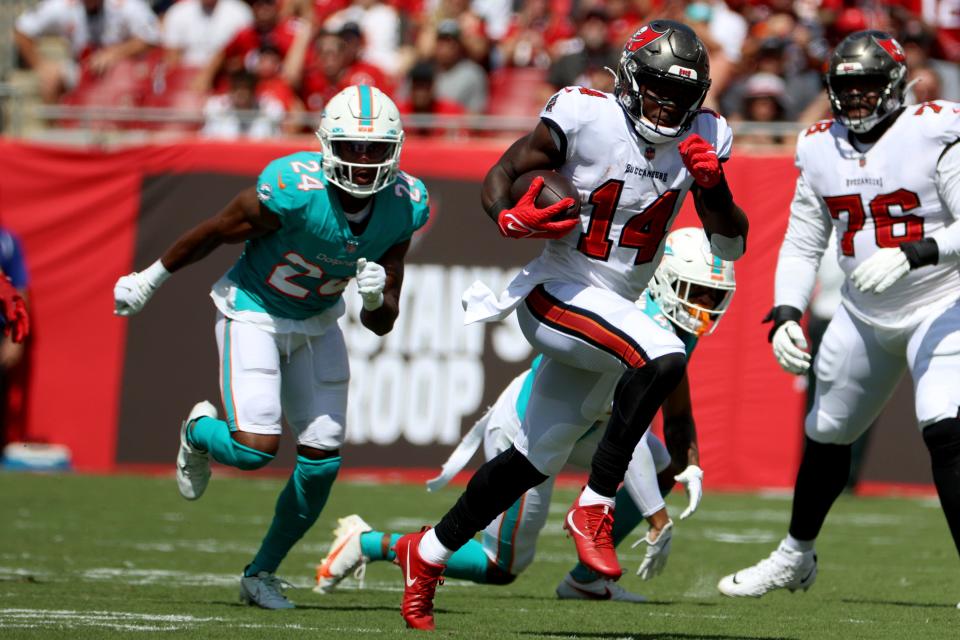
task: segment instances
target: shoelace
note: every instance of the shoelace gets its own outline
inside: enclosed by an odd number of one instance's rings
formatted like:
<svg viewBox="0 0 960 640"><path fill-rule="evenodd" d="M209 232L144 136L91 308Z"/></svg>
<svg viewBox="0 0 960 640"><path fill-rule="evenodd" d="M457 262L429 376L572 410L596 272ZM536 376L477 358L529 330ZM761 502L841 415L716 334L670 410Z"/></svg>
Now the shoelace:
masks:
<svg viewBox="0 0 960 640"><path fill-rule="evenodd" d="M612 535L613 517L609 510L598 511L588 510L586 513L586 523L588 530L592 530L592 537L597 548L613 549L614 547ZM604 526L608 520L608 525Z"/></svg>

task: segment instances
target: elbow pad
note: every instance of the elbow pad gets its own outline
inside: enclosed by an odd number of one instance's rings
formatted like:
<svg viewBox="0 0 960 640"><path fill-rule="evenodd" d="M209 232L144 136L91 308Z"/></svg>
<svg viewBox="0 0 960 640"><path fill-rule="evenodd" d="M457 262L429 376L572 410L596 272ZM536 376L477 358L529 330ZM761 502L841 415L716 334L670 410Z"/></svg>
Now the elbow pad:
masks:
<svg viewBox="0 0 960 640"><path fill-rule="evenodd" d="M745 238L739 235L735 237L730 237L715 233L709 235L711 252L716 256L724 260L731 261L735 261L744 255L745 251Z"/></svg>

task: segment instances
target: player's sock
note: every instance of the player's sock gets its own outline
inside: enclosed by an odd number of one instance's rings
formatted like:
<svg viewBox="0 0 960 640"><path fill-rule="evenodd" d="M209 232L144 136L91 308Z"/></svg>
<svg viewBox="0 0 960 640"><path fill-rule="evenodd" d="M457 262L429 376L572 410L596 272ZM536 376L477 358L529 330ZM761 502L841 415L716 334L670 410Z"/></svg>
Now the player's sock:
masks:
<svg viewBox="0 0 960 640"><path fill-rule="evenodd" d="M444 577L468 580L480 584L486 584L488 580L488 569L489 561L481 543L475 539L471 539L459 549L454 552L447 562L444 572Z"/></svg>
<svg viewBox="0 0 960 640"><path fill-rule="evenodd" d="M455 551L463 546L498 516L505 511L529 489L541 483L548 478L536 469L524 456L512 446L484 464L474 473L465 490L456 503L444 516L433 531L443 546Z"/></svg>
<svg viewBox="0 0 960 640"><path fill-rule="evenodd" d="M593 458L588 486L602 496L614 497L623 479L637 444L667 396L675 388L682 378L685 370L685 357L681 354L669 354L650 361L638 369L631 369L623 374L615 390L611 417Z"/></svg>
<svg viewBox="0 0 960 640"><path fill-rule="evenodd" d="M274 573L283 559L294 545L314 523L324 507L341 463L340 456L318 460L297 456L297 463L287 484L279 495L276 505L274 518L257 554L245 572L249 577L262 571Z"/></svg>
<svg viewBox="0 0 960 640"><path fill-rule="evenodd" d="M627 538L644 519L643 515L630 497L626 488L622 487L617 492L615 504L615 514L613 530L614 545L618 546L623 540ZM571 577L581 583L591 582L602 577L578 562L570 572Z"/></svg>
<svg viewBox="0 0 960 640"><path fill-rule="evenodd" d="M930 453L934 479L941 505L947 520L955 545L960 553L960 419L953 418L939 421L923 429L923 437Z"/></svg>
<svg viewBox="0 0 960 640"><path fill-rule="evenodd" d="M200 417L187 430L186 437L189 444L202 451L207 451L216 462L245 470L253 470L261 468L273 460L274 456L243 445L233 440L228 424L224 421L208 417Z"/></svg>
<svg viewBox="0 0 960 640"><path fill-rule="evenodd" d="M849 473L851 461L851 445L819 444L807 437L804 452L796 480L789 534L798 541L811 541L815 540L832 505L844 489Z"/></svg>
<svg viewBox="0 0 960 640"><path fill-rule="evenodd" d="M401 534L396 533L388 534L377 531L369 531L360 534L360 544L362 554L371 561L393 561L395 557L394 547Z"/></svg>
<svg viewBox="0 0 960 640"><path fill-rule="evenodd" d="M783 546L798 553L805 553L814 550L814 540L799 540L790 534L789 533L783 541Z"/></svg>

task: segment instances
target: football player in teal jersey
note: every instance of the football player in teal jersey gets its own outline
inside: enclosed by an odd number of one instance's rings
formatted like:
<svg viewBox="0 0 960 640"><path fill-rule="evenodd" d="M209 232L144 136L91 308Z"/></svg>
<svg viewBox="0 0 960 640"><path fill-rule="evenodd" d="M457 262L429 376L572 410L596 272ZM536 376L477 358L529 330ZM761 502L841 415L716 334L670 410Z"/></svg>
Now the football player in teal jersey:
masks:
<svg viewBox="0 0 960 640"><path fill-rule="evenodd" d="M296 434L298 455L294 472L278 499L273 520L260 548L239 579L241 600L268 609L292 608L275 573L282 559L320 516L341 463L340 450L344 437L349 369L345 342L337 320L346 310L341 293L354 277L362 300L361 323L379 336L389 333L398 315L404 260L412 234L428 221L428 195L422 182L398 170L404 135L397 107L390 98L372 86L351 86L334 96L324 109L317 133L322 151L299 152L270 162L260 175L256 186L240 192L221 212L184 234L151 267L119 278L114 290L116 314L126 316L139 312L161 284L176 271L203 258L222 244L245 242L244 252L230 270L212 287L211 295L218 310L216 333L221 361L221 390L225 418L207 400L196 404L182 425L176 475L179 491L188 501L201 497L209 481L211 460L244 470L260 469L274 458L279 446L282 415Z"/></svg>
<svg viewBox="0 0 960 640"><path fill-rule="evenodd" d="M652 432L644 435L633 455L622 487L617 494L613 541L618 546L646 519L650 528L641 540L647 544L646 555L637 573L644 579L651 579L664 570L671 547L673 525L662 499L677 481L685 485L690 501L680 520L695 513L701 499L703 472L700 468L689 383L686 376L663 404L665 446ZM680 228L668 234L664 256L650 284L637 303L660 326L678 335L689 361L700 337L712 333L730 304L736 285L733 265L712 255L702 229ZM486 584L509 584L534 560L536 541L546 523L555 477L528 491L484 530L482 540L471 540L451 556L443 575ZM539 359L512 382L451 455L440 476L427 483L432 491L442 486L463 469L481 443L488 460L509 447L522 422ZM359 515L340 518L329 552L317 569L317 592L331 592L345 577L371 561L394 560L393 547L401 534L374 531ZM579 563L560 582L555 592L560 599L646 601L644 597L626 590L616 582L595 573ZM599 422L577 442L568 459L568 465L587 469L604 430Z"/></svg>

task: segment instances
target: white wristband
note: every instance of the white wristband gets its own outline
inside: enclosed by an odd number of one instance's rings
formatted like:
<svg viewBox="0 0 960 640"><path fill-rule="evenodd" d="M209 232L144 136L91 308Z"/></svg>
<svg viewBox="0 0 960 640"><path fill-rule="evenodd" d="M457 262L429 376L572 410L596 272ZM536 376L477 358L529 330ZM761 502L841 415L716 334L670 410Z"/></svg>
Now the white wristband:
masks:
<svg viewBox="0 0 960 640"><path fill-rule="evenodd" d="M142 273L147 282L151 287L156 288L158 287L169 278L172 274L165 268L160 259L158 259L146 269Z"/></svg>

